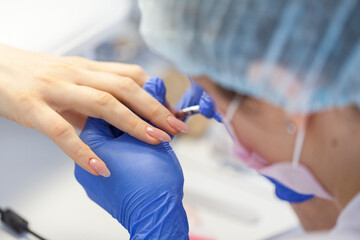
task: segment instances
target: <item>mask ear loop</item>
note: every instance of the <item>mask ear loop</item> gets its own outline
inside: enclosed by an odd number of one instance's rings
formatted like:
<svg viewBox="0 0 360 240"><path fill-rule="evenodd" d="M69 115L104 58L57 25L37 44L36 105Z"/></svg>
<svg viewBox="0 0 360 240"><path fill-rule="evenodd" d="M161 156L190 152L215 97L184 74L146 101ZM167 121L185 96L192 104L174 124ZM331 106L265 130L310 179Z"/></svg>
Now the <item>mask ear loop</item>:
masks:
<svg viewBox="0 0 360 240"><path fill-rule="evenodd" d="M234 135L235 133L230 124L239 106L242 99L242 97L238 95L236 95L231 102L228 107L225 115L223 119L226 124L224 124L226 129L233 139L234 139L235 136Z"/></svg>
<svg viewBox="0 0 360 240"><path fill-rule="evenodd" d="M229 105L229 106L225 115L226 122L227 120L228 122L229 123L231 122L233 117L235 114L240 103L242 99L242 97L238 95L236 95L233 99Z"/></svg>
<svg viewBox="0 0 360 240"><path fill-rule="evenodd" d="M292 161L292 167L296 168L299 166L301 154L305 138L306 134L306 129L307 121L305 117L301 122L301 126L300 126L297 134L296 135L295 143L294 148L293 156Z"/></svg>

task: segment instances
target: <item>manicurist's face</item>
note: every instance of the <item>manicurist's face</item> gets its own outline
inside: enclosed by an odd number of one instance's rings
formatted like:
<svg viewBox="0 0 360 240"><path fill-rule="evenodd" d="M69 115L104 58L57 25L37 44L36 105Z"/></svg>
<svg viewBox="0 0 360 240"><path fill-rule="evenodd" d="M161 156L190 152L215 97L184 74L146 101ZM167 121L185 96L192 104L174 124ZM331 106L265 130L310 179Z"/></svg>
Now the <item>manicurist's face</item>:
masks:
<svg viewBox="0 0 360 240"><path fill-rule="evenodd" d="M335 108L305 116L297 116L291 115L280 108L255 98L244 96L243 97L233 118L231 124L239 141L249 150L255 152L271 164L279 162L291 162L292 160L296 135L301 126L305 127L306 133L300 156L300 162L308 168L321 183L328 189L335 189L338 185L336 179L344 179L341 174L346 173L346 176L357 176L356 172L359 166L358 156L358 138L360 131L359 125L360 115L360 109L356 106L351 105L340 108ZM212 82L210 78L204 76L193 78L213 99L217 109L224 114L227 112L229 105L235 96L234 92L225 90ZM297 127L295 133L290 133L287 129L290 122ZM304 119L306 119L306 125L304 125ZM354 183L353 179L348 182Z"/></svg>
<svg viewBox="0 0 360 240"><path fill-rule="evenodd" d="M300 162L309 168L317 178L331 178L331 174L336 173L339 167L334 163L332 169L329 164L343 158L346 152L350 152L352 148L357 148L352 140L352 136L359 134L351 128L360 118L360 110L356 107L351 105L343 108L333 109L304 116L291 115L282 109L266 102L252 97L243 96L243 97L233 118L231 124L239 141L249 150L255 152L269 162L270 164L278 162L290 162L293 156L294 146L297 131L304 122L304 119L307 119L305 140L301 151ZM236 93L224 89L212 82L210 78L203 76L193 78L213 99L218 110L224 114L227 112L229 106ZM295 126L295 132L289 133L289 124Z"/></svg>
<svg viewBox="0 0 360 240"><path fill-rule="evenodd" d="M290 134L287 128L290 124L297 124L294 121L294 117L287 114L281 109L262 101L249 97L244 96L231 122L237 137L242 144L251 151L255 152L271 163L282 161L291 161L295 138L295 134ZM227 112L228 107L235 95L233 92L227 91L213 83L208 77L194 77L195 81L202 86L205 91L212 97L218 110L224 114Z"/></svg>

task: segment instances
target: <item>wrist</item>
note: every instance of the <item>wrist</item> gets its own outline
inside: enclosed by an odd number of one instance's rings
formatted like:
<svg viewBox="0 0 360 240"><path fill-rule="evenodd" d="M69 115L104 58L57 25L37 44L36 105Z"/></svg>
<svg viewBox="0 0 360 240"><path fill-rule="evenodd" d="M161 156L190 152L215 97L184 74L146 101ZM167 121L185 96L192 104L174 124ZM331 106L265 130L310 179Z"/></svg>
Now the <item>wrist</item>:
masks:
<svg viewBox="0 0 360 240"><path fill-rule="evenodd" d="M189 239L188 232L189 231L187 217L181 201L178 197L171 196L171 193L164 193L146 205L138 208L126 217L123 219L129 219L128 227L122 223L123 225L128 231L130 235L130 239L151 239L163 240L177 239L175 240Z"/></svg>

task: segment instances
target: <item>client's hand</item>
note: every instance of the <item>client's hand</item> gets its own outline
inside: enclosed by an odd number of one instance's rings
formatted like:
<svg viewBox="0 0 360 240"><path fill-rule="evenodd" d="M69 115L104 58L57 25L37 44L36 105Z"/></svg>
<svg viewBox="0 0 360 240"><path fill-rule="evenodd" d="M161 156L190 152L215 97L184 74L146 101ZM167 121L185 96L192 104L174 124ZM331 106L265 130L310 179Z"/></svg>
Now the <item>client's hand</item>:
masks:
<svg viewBox="0 0 360 240"><path fill-rule="evenodd" d="M182 131L187 131L187 126L173 116L171 112L148 94L141 87L148 78L147 74L138 66L126 64L105 62L99 62L77 57L61 57L21 50L0 44L0 117L4 117L23 125L38 130L50 138L71 158L78 164L91 173L96 174L110 175L101 159L85 144L79 138L73 126L82 129L88 116L104 119L111 124L134 137L150 144L158 144L163 141L170 141L171 137L167 133L176 134ZM94 171L94 163L90 164L90 159L97 160L96 166L102 165L101 172ZM141 118L145 119L155 125L152 126Z"/></svg>
<svg viewBox="0 0 360 240"><path fill-rule="evenodd" d="M90 174L77 165L75 167L75 175L78 181L85 189L89 197L108 212L122 224L130 232L130 239L188 239L188 226L187 217L182 204L183 192L183 177L182 170L177 158L169 144L165 142L155 146L142 142L119 130L102 120L89 118L83 131L80 136L83 141L90 146L95 153L105 162L112 174L109 178L98 177ZM161 79L151 79L143 87L163 104L165 97L165 87Z"/></svg>

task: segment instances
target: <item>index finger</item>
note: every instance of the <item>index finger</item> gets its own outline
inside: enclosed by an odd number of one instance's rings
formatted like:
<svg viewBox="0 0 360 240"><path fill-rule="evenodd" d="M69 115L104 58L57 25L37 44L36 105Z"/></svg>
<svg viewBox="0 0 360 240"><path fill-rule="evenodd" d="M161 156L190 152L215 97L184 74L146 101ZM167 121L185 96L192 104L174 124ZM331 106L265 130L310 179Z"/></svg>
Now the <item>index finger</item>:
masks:
<svg viewBox="0 0 360 240"><path fill-rule="evenodd" d="M76 78L76 83L83 86L87 86L96 89L109 93L140 116L148 120L156 126L173 135L177 134L180 132L187 132L189 131L187 126L179 120L175 118L173 114L168 109L131 79L126 77L121 77L110 73L98 72L84 71L81 77Z"/></svg>
<svg viewBox="0 0 360 240"><path fill-rule="evenodd" d="M135 114L110 94L90 87L82 86L70 86L60 89L52 95L59 102L61 98L62 105L61 106L70 110L75 110L84 115L102 119L114 126L136 138L141 140L150 144L158 144L163 141L170 141L171 139L169 135L159 129L153 127Z"/></svg>

